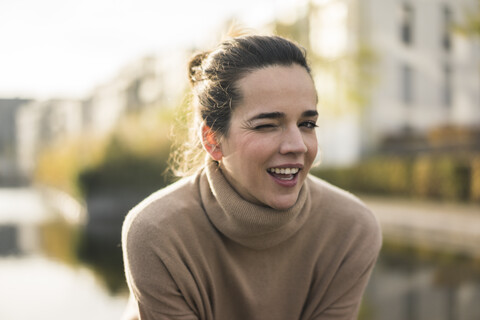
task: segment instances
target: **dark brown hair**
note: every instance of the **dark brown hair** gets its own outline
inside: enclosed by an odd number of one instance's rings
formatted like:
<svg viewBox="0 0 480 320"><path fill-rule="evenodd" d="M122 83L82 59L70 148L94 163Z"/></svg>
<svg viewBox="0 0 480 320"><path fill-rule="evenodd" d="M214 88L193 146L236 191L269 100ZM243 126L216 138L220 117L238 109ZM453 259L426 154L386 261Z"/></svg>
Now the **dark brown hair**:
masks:
<svg viewBox="0 0 480 320"><path fill-rule="evenodd" d="M305 50L294 42L278 36L247 35L229 39L220 44L215 50L197 53L191 59L188 66L188 77L192 88L194 113L196 118L196 124L192 127L194 131L190 136L191 143L184 146L183 151L177 150L174 159L177 163L175 173L181 175L192 172L192 162L197 163L200 155L193 149L201 149L201 143L198 138L199 125L203 122L217 134L221 136L227 136L232 112L243 97L237 85L238 81L253 71L275 65L286 66L297 64L303 67L310 75L310 68L307 62ZM189 158L196 158L196 161Z"/></svg>
<svg viewBox="0 0 480 320"><path fill-rule="evenodd" d="M223 42L215 51L198 53L189 62L189 78L196 100L196 108L202 119L212 130L223 135L227 134L232 111L241 99L241 94L237 86L237 82L249 73L258 69L274 65L288 66L293 64L297 64L303 67L310 73L310 68L307 63L305 51L293 42L278 36L265 36L254 35L234 38Z"/></svg>

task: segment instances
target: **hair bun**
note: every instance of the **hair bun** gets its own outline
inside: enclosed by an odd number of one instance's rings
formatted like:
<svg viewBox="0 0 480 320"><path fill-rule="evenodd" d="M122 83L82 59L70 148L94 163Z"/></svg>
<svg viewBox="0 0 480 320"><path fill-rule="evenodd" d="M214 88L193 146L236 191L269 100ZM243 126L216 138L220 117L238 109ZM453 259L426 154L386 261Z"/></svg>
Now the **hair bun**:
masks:
<svg viewBox="0 0 480 320"><path fill-rule="evenodd" d="M202 64L206 57L208 57L208 56L210 52L202 52L195 54L190 60L188 66L188 78L191 85L194 86L197 82L202 80L203 79L203 75Z"/></svg>

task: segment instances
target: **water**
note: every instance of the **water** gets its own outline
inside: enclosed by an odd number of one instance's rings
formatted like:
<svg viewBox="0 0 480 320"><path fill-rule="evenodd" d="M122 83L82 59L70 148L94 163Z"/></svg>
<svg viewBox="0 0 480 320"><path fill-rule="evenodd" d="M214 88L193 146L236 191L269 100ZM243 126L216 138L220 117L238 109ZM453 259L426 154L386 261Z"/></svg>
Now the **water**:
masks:
<svg viewBox="0 0 480 320"><path fill-rule="evenodd" d="M363 319L378 320L480 320L480 264L478 258L474 258L450 253L429 251L424 248L400 247L387 244L380 256L369 283L364 299L364 305L365 315Z"/></svg>
<svg viewBox="0 0 480 320"><path fill-rule="evenodd" d="M97 320L120 319L127 301L126 291L119 289L113 294L103 275L79 258L79 245L85 241L81 231L83 227L78 210L72 202L61 195L30 189L0 189L0 320L59 319L82 319ZM69 208L68 212L60 212L58 208Z"/></svg>
<svg viewBox="0 0 480 320"><path fill-rule="evenodd" d="M120 203L105 196L90 202L90 210L96 214L90 216L90 224L72 224L72 219L53 210L54 206L44 205L45 197L31 190L20 190L4 192L0 189L0 320L47 319L51 320L76 319L103 320L120 319L127 301L127 296L122 264L119 231L123 215L105 214L105 208L114 208L113 212L125 212L130 204L125 204L125 208L115 208L113 203ZM365 294L359 320L480 320L480 257L463 256L457 253L434 251L420 245L410 246L400 243L385 243Z"/></svg>
<svg viewBox="0 0 480 320"><path fill-rule="evenodd" d="M126 296L111 296L101 282L90 270L84 267L73 267L57 261L39 255L19 258L11 257L0 259L0 319L5 320L57 319L82 320L95 320L120 319L126 303Z"/></svg>

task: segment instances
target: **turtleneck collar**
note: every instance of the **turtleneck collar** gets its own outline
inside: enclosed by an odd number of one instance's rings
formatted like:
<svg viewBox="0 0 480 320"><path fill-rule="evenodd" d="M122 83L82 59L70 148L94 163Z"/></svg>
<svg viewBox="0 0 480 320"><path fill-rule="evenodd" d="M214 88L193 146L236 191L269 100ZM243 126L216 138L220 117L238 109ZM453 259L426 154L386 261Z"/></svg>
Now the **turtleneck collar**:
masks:
<svg viewBox="0 0 480 320"><path fill-rule="evenodd" d="M297 232L306 220L310 212L311 201L308 195L308 184L304 183L296 203L290 208L286 210L279 210L251 203L245 200L232 188L215 162L210 161L200 176L200 189L202 201L209 218L216 228L227 237L234 241L250 248L260 250L275 246L287 239Z"/></svg>

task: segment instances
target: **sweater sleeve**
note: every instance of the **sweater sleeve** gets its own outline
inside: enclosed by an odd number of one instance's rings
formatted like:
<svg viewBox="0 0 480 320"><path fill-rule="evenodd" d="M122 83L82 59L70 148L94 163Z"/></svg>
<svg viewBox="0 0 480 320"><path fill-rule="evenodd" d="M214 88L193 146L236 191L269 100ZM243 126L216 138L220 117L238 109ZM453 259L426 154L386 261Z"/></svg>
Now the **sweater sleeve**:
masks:
<svg viewBox="0 0 480 320"><path fill-rule="evenodd" d="M374 216L369 212L366 219L362 221L356 221L351 233L355 235L349 238L345 245L346 248L345 255L328 286L326 293L318 303L310 320L356 320L363 293L366 287L372 271L376 263L381 246L382 241L380 228ZM337 249L341 249L342 245L339 245Z"/></svg>
<svg viewBox="0 0 480 320"><path fill-rule="evenodd" d="M312 318L312 320L353 320L357 319L361 298L368 282L372 270L375 264L376 259L373 259L363 272L354 277L349 274L352 270L348 270L348 266L345 270L340 270L335 278L332 282L331 286L338 288L334 290L337 294L330 295L325 298L330 299L331 303L318 311ZM345 281L345 279L350 279L350 281Z"/></svg>
<svg viewBox="0 0 480 320"><path fill-rule="evenodd" d="M137 303L140 319L145 320L158 320L162 319L181 320L197 320L198 318L183 296L175 281L159 255L157 255L159 242L156 236L157 230L150 225L147 221L136 221L142 219L127 219L123 228L122 240L126 278L131 292Z"/></svg>

